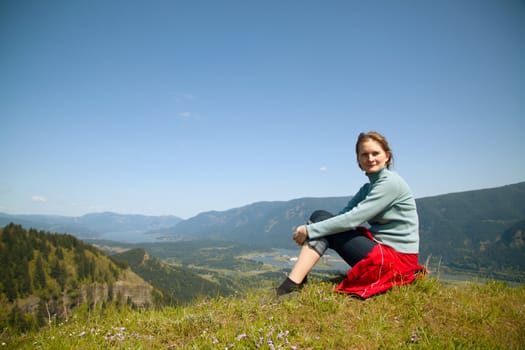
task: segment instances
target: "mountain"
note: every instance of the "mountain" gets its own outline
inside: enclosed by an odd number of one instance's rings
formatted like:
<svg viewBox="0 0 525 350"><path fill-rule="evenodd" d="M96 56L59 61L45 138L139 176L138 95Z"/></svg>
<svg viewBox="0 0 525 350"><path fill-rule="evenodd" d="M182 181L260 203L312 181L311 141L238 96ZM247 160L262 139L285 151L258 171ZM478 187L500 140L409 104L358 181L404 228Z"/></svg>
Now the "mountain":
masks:
<svg viewBox="0 0 525 350"><path fill-rule="evenodd" d="M421 244L422 251L446 256L449 247L467 240L473 243L494 238L515 223L525 218L525 182L496 188L448 194L418 199L416 201L420 218ZM177 239L214 239L263 245L270 247L294 246L291 236L294 226L305 223L311 212L317 209L323 209L336 213L347 203L349 197L336 197L332 198L305 198L282 202L261 202L221 212L214 211L202 213L180 223L173 227L157 231Z"/></svg>
<svg viewBox="0 0 525 350"><path fill-rule="evenodd" d="M161 293L130 270L128 265L111 259L95 247L84 243L71 235L63 234L53 234L32 229L26 230L19 225L10 224L0 229L0 328L9 325L22 329L30 329L49 322L55 318L67 320L70 310L81 305L93 306L105 303L127 303L139 306L153 305L162 297Z"/></svg>
<svg viewBox="0 0 525 350"><path fill-rule="evenodd" d="M260 202L242 207L220 212L216 211L205 212L181 222L174 227L154 232L175 239L208 239L230 241L246 244L270 247L293 247L291 240L291 235L295 226L306 223L312 211L320 208L336 213L348 202L349 197L335 197L333 198L304 198L288 201Z"/></svg>
<svg viewBox="0 0 525 350"><path fill-rule="evenodd" d="M142 248L137 248L113 255L114 259L126 262L131 268L136 273L149 283L163 292L165 298L164 303L172 305L186 303L201 297L206 296L231 295L234 291L205 279L190 270L180 267L169 265L149 254Z"/></svg>
<svg viewBox="0 0 525 350"><path fill-rule="evenodd" d="M513 227L525 219L525 182L495 188L449 194L416 200L420 217L421 253L427 255L441 256L447 262L459 262L471 257L475 260L483 259L488 253L487 249L489 244L497 243L501 246L507 243L501 238L512 234L506 231L513 231ZM509 251L517 250L524 259L525 257L523 247L508 245Z"/></svg>
<svg viewBox="0 0 525 350"><path fill-rule="evenodd" d="M57 232L68 232L81 237L105 239L127 242L154 242L157 236L165 240L217 240L233 242L266 248L296 248L291 238L293 228L306 222L310 213L317 209L323 209L336 213L347 203L349 197L332 197L328 198L304 198L287 201L260 202L224 211L210 211L199 214L187 220L182 220L176 217L152 217L114 214L110 213L90 214L75 218L51 216L12 215L0 214L0 224L5 224L12 221L26 226ZM525 260L524 247L519 244L519 239L509 242L509 237L519 236L520 229L512 231L512 227L525 219L525 182L495 188L455 193L417 199L421 234L420 255L423 262L429 257L439 259L445 265L476 271L513 271L505 273L512 275L521 265L518 260Z"/></svg>
<svg viewBox="0 0 525 350"><path fill-rule="evenodd" d="M519 238L509 241L509 237L521 237L518 229L511 229L525 219L525 182L495 188L440 195L416 200L420 219L420 254L422 261L431 256L450 266L476 271L484 271L489 275L499 271L513 271L506 273L512 275L519 268L525 274L521 261L525 261L525 250ZM309 214L316 209L325 209L335 213L346 204L348 198L338 197L334 198L306 198L283 202L263 202L221 212L206 212L184 221L171 228L162 230L163 234L174 239L220 239L271 248L279 247L286 248L295 246L291 238L292 231L294 227L305 222ZM507 257L501 259L492 252L496 252Z"/></svg>
<svg viewBox="0 0 525 350"><path fill-rule="evenodd" d="M47 215L11 215L0 212L0 226L6 225L11 222L39 230L43 230L53 232L66 232L81 238L117 240L127 242L155 241L155 237L148 235L148 232L174 226L183 219L175 216L156 216L134 215L126 215L109 212L102 213L93 213L78 217L57 216Z"/></svg>

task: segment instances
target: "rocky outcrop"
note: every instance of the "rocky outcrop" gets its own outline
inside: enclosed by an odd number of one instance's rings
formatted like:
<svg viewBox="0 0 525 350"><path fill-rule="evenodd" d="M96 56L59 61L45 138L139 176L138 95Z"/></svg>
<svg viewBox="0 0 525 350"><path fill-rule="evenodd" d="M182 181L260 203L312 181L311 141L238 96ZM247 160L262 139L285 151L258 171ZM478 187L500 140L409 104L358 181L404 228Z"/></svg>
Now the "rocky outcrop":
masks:
<svg viewBox="0 0 525 350"><path fill-rule="evenodd" d="M105 301L116 301L130 303L133 305L143 307L152 305L152 295L153 287L143 280L130 270L125 270L120 279L109 285L106 283L94 283L82 286L80 290L80 298L79 303L98 304Z"/></svg>
<svg viewBox="0 0 525 350"><path fill-rule="evenodd" d="M60 299L54 298L49 301L35 295L31 295L25 298L18 299L15 303L4 305L7 312L11 311L14 306L18 307L22 312L33 314L42 313L50 321L55 318L68 319L68 316L73 309L83 304L87 304L91 306L99 305L105 302L114 302L125 303L140 307L147 307L153 305L153 292L154 288L130 270L125 270L117 281L110 284L97 282L83 285L74 290L62 291Z"/></svg>

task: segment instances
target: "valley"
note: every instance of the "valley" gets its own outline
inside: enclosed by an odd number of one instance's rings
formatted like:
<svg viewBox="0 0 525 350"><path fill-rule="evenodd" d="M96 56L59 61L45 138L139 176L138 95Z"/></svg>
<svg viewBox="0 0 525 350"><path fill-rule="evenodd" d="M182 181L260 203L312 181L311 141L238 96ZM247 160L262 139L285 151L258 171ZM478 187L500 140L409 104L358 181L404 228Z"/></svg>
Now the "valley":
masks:
<svg viewBox="0 0 525 350"><path fill-rule="evenodd" d="M11 215L0 213L0 226L13 222L24 227L55 232L66 232L86 241L124 241L121 245L131 248L142 247L153 256L175 265L214 269L232 269L236 272L251 268L251 264L256 261L272 264L280 268L289 268L284 262L296 253L284 253L282 258L274 258L272 252L274 248L292 250L298 248L290 238L294 227L304 223L312 211L321 208L335 213L345 205L350 197L328 197L323 198L300 198L287 201L259 202L223 211L207 211L185 220L172 216L155 216L125 215L108 212L89 214L79 217L68 217L37 215ZM439 266L454 274L479 275L490 278L520 282L525 282L525 246L524 242L525 222L525 182L498 187L448 194L416 199L420 224L420 262L430 261L431 266ZM233 258L257 252L265 252L250 262L246 258L241 263ZM327 261L320 268L330 270L337 262ZM215 252L211 258L214 247L221 247L222 253ZM234 244L235 252L225 246ZM210 249L207 255L202 246Z"/></svg>

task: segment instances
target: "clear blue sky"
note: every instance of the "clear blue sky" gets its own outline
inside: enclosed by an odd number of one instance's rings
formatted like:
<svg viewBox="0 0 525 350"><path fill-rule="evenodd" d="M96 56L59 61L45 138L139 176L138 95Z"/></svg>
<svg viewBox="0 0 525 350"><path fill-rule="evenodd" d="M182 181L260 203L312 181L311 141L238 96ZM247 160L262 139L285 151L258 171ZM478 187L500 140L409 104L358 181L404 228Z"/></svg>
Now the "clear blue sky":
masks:
<svg viewBox="0 0 525 350"><path fill-rule="evenodd" d="M176 215L187 218L207 210L224 210L256 202L311 197L353 195L367 179L356 166L354 151L355 138L360 131L379 130L390 140L395 156L395 169L407 180L416 197L500 186L525 181L525 2L505 0L263 1L132 1L92 0L34 1L2 0L0 4L0 212L78 216L91 212L110 211L127 214Z"/></svg>

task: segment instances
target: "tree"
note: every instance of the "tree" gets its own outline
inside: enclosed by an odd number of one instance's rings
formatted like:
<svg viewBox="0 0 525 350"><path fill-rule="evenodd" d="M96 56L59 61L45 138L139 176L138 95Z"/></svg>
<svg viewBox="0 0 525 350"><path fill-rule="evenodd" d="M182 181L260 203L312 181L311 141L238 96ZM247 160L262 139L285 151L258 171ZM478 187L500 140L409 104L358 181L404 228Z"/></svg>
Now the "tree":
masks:
<svg viewBox="0 0 525 350"><path fill-rule="evenodd" d="M34 279L33 277L34 282L33 285L34 285L36 289L42 289L46 288L47 284L46 279L46 275L44 270L42 258L39 254L38 256L35 263L35 268Z"/></svg>
<svg viewBox="0 0 525 350"><path fill-rule="evenodd" d="M52 263L51 264L51 271L50 276L57 281L62 290L63 288L64 290L66 282L67 278L67 274L66 270L63 265L62 265L58 259L54 259Z"/></svg>

